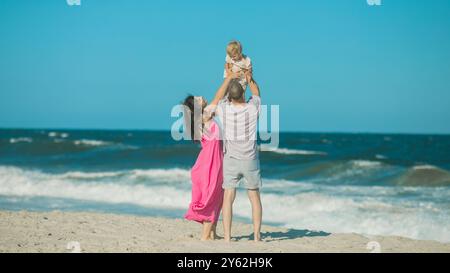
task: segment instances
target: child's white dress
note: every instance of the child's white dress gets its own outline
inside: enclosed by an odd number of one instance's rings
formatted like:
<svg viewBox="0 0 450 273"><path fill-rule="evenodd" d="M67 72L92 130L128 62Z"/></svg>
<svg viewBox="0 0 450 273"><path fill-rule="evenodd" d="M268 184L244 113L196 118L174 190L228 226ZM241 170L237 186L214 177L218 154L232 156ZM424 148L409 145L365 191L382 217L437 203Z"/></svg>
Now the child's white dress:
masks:
<svg viewBox="0 0 450 273"><path fill-rule="evenodd" d="M227 53L225 60L225 62L232 65L231 71L236 72L237 72L251 69L252 65L251 60L248 56L243 55L243 57L241 60L237 61L232 60L232 59ZM245 75L243 75L239 78L239 82L245 91L247 87L247 83L248 84L246 80ZM225 77L226 79L227 75L226 69L224 69L224 79Z"/></svg>

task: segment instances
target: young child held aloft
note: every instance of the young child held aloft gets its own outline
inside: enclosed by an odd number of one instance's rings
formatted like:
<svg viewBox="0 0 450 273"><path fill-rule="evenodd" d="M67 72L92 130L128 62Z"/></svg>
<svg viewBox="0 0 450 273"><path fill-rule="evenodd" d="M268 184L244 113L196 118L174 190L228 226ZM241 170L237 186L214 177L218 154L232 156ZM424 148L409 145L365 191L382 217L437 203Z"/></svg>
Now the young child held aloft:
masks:
<svg viewBox="0 0 450 273"><path fill-rule="evenodd" d="M239 82L245 91L247 87L248 83L246 79L245 74L248 70L252 74L252 66L251 59L247 56L242 53L242 44L238 41L232 41L228 43L226 50L227 54L225 60L224 79L231 73L239 73Z"/></svg>

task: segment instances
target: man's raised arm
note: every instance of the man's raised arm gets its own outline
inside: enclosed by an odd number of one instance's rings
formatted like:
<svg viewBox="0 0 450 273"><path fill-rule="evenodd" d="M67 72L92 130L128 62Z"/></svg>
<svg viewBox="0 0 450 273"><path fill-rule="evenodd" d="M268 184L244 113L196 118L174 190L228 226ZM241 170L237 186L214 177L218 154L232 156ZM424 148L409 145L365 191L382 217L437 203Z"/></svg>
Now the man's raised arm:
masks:
<svg viewBox="0 0 450 273"><path fill-rule="evenodd" d="M216 92L216 94L213 100L210 104L216 106L223 97L224 97L228 87L228 85L231 80L232 79L237 77L237 75L233 74L229 74L224 80L222 84Z"/></svg>
<svg viewBox="0 0 450 273"><path fill-rule="evenodd" d="M257 96L260 97L260 92L259 87L252 77L252 73L250 71L246 73L246 79L249 84L250 90L253 96Z"/></svg>

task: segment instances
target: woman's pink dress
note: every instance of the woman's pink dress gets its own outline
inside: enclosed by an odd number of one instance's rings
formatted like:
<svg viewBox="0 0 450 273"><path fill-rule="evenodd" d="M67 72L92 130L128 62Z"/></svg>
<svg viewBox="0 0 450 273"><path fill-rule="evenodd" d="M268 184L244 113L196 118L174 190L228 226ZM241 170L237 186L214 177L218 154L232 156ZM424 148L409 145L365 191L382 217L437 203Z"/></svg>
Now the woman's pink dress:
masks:
<svg viewBox="0 0 450 273"><path fill-rule="evenodd" d="M201 223L205 221L216 223L219 217L222 205L223 197L223 191L222 187L223 177L222 169L223 155L222 146L220 138L220 133L218 125L213 121L211 121L209 130L207 134L203 134L201 142L202 147L195 164L192 168L191 172L192 186L192 199L185 217L186 219L196 221Z"/></svg>

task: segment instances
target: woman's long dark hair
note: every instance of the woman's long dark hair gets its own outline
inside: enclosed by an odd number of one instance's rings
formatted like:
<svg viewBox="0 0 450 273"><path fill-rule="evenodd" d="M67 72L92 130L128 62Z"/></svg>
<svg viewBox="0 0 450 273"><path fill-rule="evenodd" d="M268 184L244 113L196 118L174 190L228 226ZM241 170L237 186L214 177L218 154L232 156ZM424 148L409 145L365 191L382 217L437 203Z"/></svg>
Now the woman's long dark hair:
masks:
<svg viewBox="0 0 450 273"><path fill-rule="evenodd" d="M202 121L203 109L202 105L198 105L195 100L195 97L192 95L188 95L185 99L183 103L184 107L184 113L185 129L189 131L192 142L198 142L201 138L201 134L203 130L203 123Z"/></svg>

